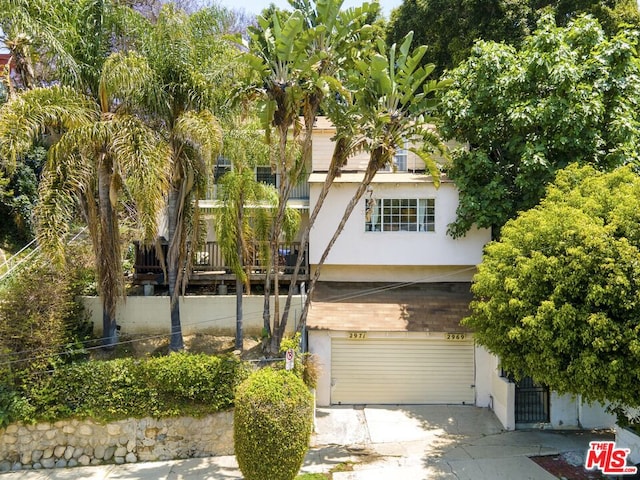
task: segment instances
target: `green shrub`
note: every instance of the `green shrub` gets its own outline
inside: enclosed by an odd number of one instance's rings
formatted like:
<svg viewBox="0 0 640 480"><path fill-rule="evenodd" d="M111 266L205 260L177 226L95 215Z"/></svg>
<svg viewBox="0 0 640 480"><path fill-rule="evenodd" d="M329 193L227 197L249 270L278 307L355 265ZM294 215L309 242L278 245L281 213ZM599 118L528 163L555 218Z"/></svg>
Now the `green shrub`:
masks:
<svg viewBox="0 0 640 480"><path fill-rule="evenodd" d="M301 334L297 333L292 337L286 337L281 341L280 352L283 356L288 349L293 349L295 352L293 372L311 389L317 388L317 382L320 372L320 366L318 357L313 354L301 351ZM284 368L285 364L283 362L276 365L276 368Z"/></svg>
<svg viewBox="0 0 640 480"><path fill-rule="evenodd" d="M308 448L312 427L313 403L312 395L301 379L291 372L266 368L255 372L237 388L234 417L234 440L236 457L241 471L247 480L291 480L295 478L301 466Z"/></svg>
<svg viewBox="0 0 640 480"><path fill-rule="evenodd" d="M43 375L25 388L25 395L33 409L33 418L16 418L25 421L40 419L51 421L71 417L89 417L104 421L147 416L160 417L182 415L201 415L223 410L233 406L233 390L247 375L246 369L240 360L234 357L218 357L201 354L175 353L168 356L141 360L130 358L117 359L108 361L92 361L60 366L50 375Z"/></svg>
<svg viewBox="0 0 640 480"><path fill-rule="evenodd" d="M86 353L83 342L89 337L91 327L80 303L75 300L79 288L78 279L84 272L83 257L79 252L79 247L75 246L69 262L62 270L56 270L45 257L37 255L3 282L0 289L0 377L5 386L19 390L22 384L30 384L33 380L32 376L66 362L76 360Z"/></svg>

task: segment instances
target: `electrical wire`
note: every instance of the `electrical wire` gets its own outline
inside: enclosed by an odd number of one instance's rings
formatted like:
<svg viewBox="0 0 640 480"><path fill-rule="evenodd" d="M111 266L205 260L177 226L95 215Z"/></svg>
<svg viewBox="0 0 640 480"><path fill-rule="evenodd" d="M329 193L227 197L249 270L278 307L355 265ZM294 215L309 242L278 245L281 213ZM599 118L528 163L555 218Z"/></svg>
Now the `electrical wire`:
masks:
<svg viewBox="0 0 640 480"><path fill-rule="evenodd" d="M451 272L440 274L435 274L412 281L399 283L388 283L384 285L359 291L355 293L330 297L322 303L337 303L353 299L377 294L383 292L418 284L432 282L436 279L446 278L473 270L477 267L466 267ZM90 351L151 340L166 337L170 337L172 333L165 333L163 334L155 334L128 340L124 340L111 344L104 344L87 347L80 349L52 353L42 356L32 356L8 361L4 362L0 361L0 367L41 359L60 357L73 353L80 353L84 351ZM235 319L235 314L226 316L207 319L196 322L190 323L189 326L205 325ZM50 350L52 347L47 347L14 353L0 354L0 358L11 357L22 354L32 354L37 352ZM255 311L253 312L245 312L244 318L247 319L261 318L263 311ZM84 344L94 343L100 339L90 339L79 343ZM69 344L60 344L52 346L59 350L64 348Z"/></svg>

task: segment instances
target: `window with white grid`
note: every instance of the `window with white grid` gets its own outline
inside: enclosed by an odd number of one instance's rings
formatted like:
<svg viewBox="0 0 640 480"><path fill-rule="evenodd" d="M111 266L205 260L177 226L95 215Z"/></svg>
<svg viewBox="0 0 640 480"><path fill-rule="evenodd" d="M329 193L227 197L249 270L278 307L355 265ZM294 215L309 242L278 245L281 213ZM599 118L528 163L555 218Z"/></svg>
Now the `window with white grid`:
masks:
<svg viewBox="0 0 640 480"><path fill-rule="evenodd" d="M404 231L435 232L435 199L431 198L423 199L368 199L366 208L365 230L375 232Z"/></svg>

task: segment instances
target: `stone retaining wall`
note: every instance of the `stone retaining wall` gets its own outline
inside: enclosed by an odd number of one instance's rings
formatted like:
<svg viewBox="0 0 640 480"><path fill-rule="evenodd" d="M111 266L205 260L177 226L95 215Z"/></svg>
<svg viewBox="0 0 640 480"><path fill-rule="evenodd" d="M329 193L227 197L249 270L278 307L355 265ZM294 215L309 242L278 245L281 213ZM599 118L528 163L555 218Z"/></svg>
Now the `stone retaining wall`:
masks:
<svg viewBox="0 0 640 480"><path fill-rule="evenodd" d="M226 411L200 418L183 417L160 419L145 418L141 419L129 419L111 423L102 424L89 420L69 420L52 423L27 424L17 423L9 425L4 429L0 429L0 471L94 465L105 463L131 463L139 461L148 461L233 454L233 411Z"/></svg>

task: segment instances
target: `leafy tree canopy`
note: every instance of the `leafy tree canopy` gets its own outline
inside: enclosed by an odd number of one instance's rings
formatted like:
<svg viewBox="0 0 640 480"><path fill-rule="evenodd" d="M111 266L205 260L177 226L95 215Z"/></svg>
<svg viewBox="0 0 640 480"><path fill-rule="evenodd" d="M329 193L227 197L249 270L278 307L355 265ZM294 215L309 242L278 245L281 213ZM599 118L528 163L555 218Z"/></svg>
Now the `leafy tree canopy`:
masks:
<svg viewBox="0 0 640 480"><path fill-rule="evenodd" d="M541 204L507 223L503 229L501 240L488 245L473 286L472 315L462 321L474 330L476 340L500 358L503 368L519 378L526 375L560 393L580 394L587 401L611 402L615 406L640 406L637 387L640 380L640 263L640 177L628 166L603 174L590 166L572 165L560 171Z"/></svg>
<svg viewBox="0 0 640 480"><path fill-rule="evenodd" d="M457 219L448 229L455 238L464 235L474 223L480 227L493 228L495 236L507 220L536 205L557 170L572 163L591 164L604 171L638 160L640 135L640 78L637 52L638 32L624 30L611 39L607 38L598 21L582 16L565 27L558 27L550 14L542 18L535 33L527 39L521 49L493 42L480 42L474 47L471 57L451 72L452 86L444 95L442 105L442 134L448 138L455 138L470 145L467 150L455 152L448 174L457 184L461 194Z"/></svg>
<svg viewBox="0 0 640 480"><path fill-rule="evenodd" d="M640 25L640 14L635 0L608 0L604 1L582 0L405 0L402 5L393 11L387 29L387 38L388 44L400 41L406 33L414 30L417 42L428 46L426 61L435 63L441 72L456 66L468 57L476 40L504 42L510 45L519 46L535 27L536 21L540 18L543 7L552 7L559 25L564 25L581 13L591 14L600 21L606 32L612 34L616 32L621 24Z"/></svg>

